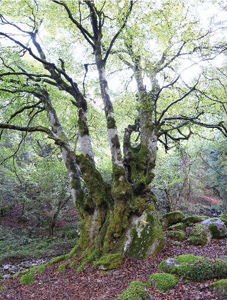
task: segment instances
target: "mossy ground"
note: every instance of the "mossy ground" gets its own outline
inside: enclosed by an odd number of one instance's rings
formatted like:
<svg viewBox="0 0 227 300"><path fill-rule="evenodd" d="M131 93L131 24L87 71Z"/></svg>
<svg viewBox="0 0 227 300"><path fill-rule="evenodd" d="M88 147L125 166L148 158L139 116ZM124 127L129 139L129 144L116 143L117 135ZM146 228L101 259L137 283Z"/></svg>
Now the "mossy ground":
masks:
<svg viewBox="0 0 227 300"><path fill-rule="evenodd" d="M165 292L169 290L174 288L176 285L178 281L178 279L173 275L165 273L155 273L151 275L148 284L152 285L158 289L162 292Z"/></svg>
<svg viewBox="0 0 227 300"><path fill-rule="evenodd" d="M147 285L139 281L132 281L128 289L123 292L119 297L119 300L144 300L149 299L149 296L145 290L146 286Z"/></svg>

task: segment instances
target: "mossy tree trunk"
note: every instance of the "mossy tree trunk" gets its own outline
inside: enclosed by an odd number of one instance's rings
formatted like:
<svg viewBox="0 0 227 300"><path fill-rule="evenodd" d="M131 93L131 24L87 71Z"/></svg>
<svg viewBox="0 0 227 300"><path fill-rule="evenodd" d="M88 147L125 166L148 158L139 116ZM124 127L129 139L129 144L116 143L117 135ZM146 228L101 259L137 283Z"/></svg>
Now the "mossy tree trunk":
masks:
<svg viewBox="0 0 227 300"><path fill-rule="evenodd" d="M99 76L100 91L104 105L107 130L112 159L112 180L111 184L105 181L96 167L87 118L88 105L86 99L80 90L77 84L65 71L64 60L59 67L49 61L37 39L36 41L37 32L28 32L36 50L35 54L30 47L28 52L31 57L43 65L51 81L43 79L46 84L50 84L67 93L72 97L72 103L78 111L78 125L81 150L81 154L75 153L71 148L70 142L59 119L49 94L42 82L39 86L39 80L35 80L28 91L41 101L47 113L52 130L41 126L35 127L25 127L1 124L2 128L31 132L38 131L44 132L50 136L60 148L68 172L71 192L80 216L80 235L79 246L82 251L89 253L93 250L98 255L113 253L119 253L140 259L143 259L158 252L163 246L165 241L158 215L155 209L155 196L151 193L149 185L152 181L156 158L158 133L158 127L153 125L154 106L143 85L141 73L136 62L134 69L137 81L140 106L139 120L125 130L122 154L115 117L114 110L109 91L106 75L106 64L113 45L125 26L134 2L125 3L128 8L119 30L114 36L107 49L102 41L103 35L102 31L105 15L95 7L94 0L83 0L90 12L91 33L76 20L65 2L54 0L53 2L64 7L69 18L82 34L93 49L94 59ZM140 131L140 144L134 148L131 143L131 136L134 131ZM10 37L10 39L27 51L28 47ZM25 72L29 79L33 80L32 76Z"/></svg>

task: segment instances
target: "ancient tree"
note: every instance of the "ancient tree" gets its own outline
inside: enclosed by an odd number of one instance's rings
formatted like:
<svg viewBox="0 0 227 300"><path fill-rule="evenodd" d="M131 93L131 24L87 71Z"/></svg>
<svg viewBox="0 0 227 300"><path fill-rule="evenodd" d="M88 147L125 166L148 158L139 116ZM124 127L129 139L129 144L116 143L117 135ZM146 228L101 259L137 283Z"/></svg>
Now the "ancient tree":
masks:
<svg viewBox="0 0 227 300"><path fill-rule="evenodd" d="M80 215L80 237L79 248L84 251L95 251L96 255L107 253L123 253L129 256L142 259L161 250L165 242L155 204L156 198L149 189L153 179L159 141L167 150L171 142L189 138L193 132L193 126L200 126L218 130L226 135L227 131L224 122L217 118L208 123L209 103L226 108L224 101L220 100L205 87L206 83L219 85L224 88L216 72L215 82L209 77L210 67L195 75L189 82L182 75L185 70L202 61L209 61L227 49L222 45L212 49L208 41L213 32L200 27L199 21L188 16L189 12L180 1L176 1L180 9L175 10L169 2L163 1L161 7L157 7L152 1L148 4L141 1L96 1L89 0L79 1L22 1L11 2L1 17L1 30L0 35L2 43L1 57L1 124L2 134L7 129L30 133L41 132L49 137L61 151L69 176L70 190ZM103 117L106 121L106 129L112 161L112 178L111 183L105 180L97 167L97 163L90 131L91 127L88 117L89 109L92 105L87 95L88 91L87 78L91 69L98 75L99 93L104 111ZM137 106L137 113L132 124L128 124L122 137L119 132L115 116L113 97L108 86L108 74L119 69L126 69L126 76L133 78L137 92L131 93L131 102ZM80 149L74 146L73 136L58 113L59 109L63 110L69 107L73 113L75 126L78 130ZM181 59L191 59L190 64L184 68ZM76 58L76 52L84 50L84 57ZM184 28L178 34L179 24L184 24ZM21 9L20 17L15 8ZM58 55L62 46L62 57Z"/></svg>

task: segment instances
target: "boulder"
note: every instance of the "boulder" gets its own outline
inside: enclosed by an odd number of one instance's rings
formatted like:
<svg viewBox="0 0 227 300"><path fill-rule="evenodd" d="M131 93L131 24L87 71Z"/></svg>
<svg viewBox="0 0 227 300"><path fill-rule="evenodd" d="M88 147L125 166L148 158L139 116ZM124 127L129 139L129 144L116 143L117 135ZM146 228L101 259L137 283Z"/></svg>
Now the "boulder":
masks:
<svg viewBox="0 0 227 300"><path fill-rule="evenodd" d="M183 232L186 228L186 225L184 223L180 222L180 223L175 224L169 227L168 230L178 231L179 230L183 230Z"/></svg>
<svg viewBox="0 0 227 300"><path fill-rule="evenodd" d="M163 271L167 273L179 275L183 278L196 282L202 282L208 280L214 279L214 278L218 279L227 278L227 262L220 259L215 260L207 258L201 256L187 255L179 255L179 256L165 260L160 263L159 268Z"/></svg>
<svg viewBox="0 0 227 300"><path fill-rule="evenodd" d="M162 225L163 229L166 229L172 225L176 224L182 221L185 217L183 213L179 211L173 211L175 212L166 213L162 218Z"/></svg>
<svg viewBox="0 0 227 300"><path fill-rule="evenodd" d="M182 221L183 224L185 224L185 226L190 227L190 226L194 226L194 224L201 222L204 220L208 218L209 217L199 216L189 216L185 218Z"/></svg>
<svg viewBox="0 0 227 300"><path fill-rule="evenodd" d="M226 297L222 299L227 299L227 279L223 279L218 281L217 281L210 284L210 288L215 290L216 295L223 297Z"/></svg>
<svg viewBox="0 0 227 300"><path fill-rule="evenodd" d="M210 218L206 220L201 222L202 225L204 226L204 225L208 227L212 235L212 238L217 239L221 239L226 237L227 235L227 228L224 222L219 218Z"/></svg>
<svg viewBox="0 0 227 300"><path fill-rule="evenodd" d="M191 232L188 240L189 244L196 246L204 246L210 242L212 237L212 235L209 229L206 225L198 224Z"/></svg>
<svg viewBox="0 0 227 300"><path fill-rule="evenodd" d="M219 217L220 218L222 222L224 222L227 227L227 212L223 212Z"/></svg>
<svg viewBox="0 0 227 300"><path fill-rule="evenodd" d="M168 232L168 236L174 240L178 241L182 241L186 239L186 235L185 235L184 231L180 230L173 230L175 231L170 231Z"/></svg>

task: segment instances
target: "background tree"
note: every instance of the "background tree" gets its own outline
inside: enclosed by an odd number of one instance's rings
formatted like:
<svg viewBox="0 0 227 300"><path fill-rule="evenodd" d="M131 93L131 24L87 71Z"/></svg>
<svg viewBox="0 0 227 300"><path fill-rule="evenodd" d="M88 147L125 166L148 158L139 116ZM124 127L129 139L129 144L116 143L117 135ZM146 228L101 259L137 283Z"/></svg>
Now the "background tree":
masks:
<svg viewBox="0 0 227 300"><path fill-rule="evenodd" d="M216 129L226 135L226 128L221 113L209 122L211 113L214 113L217 106L223 109L216 96L211 94L213 78L208 79L206 75L211 66L207 63L226 50L225 46L212 47L212 43L217 44L212 28L204 28L182 1L175 1L173 6L168 0L156 5L153 1L146 3L146 11L142 1L112 2L87 0L76 3L72 1L22 1L17 2L3 1L2 5L11 3L3 11L1 18L2 30L0 34L5 51L1 53L2 70L1 77L2 85L1 89L4 109L0 128L20 131L26 133L44 132L60 149L69 175L71 193L80 215L81 227L79 248L88 251L94 250L97 255L104 253L118 252L141 259L158 252L164 244L164 238L154 204L155 198L149 187L153 179L159 141L168 149L170 141L186 140L193 134L192 125ZM128 94L134 106L133 122L120 135L117 125L112 97L109 89L107 72L114 72L123 68L128 68L124 78L135 77L136 92ZM90 102L89 98L97 98L97 83L104 112L112 166L111 181L106 181L97 166L94 148L95 142L92 138L89 114L92 110L98 115L99 108ZM184 71L194 65L201 65L200 70L189 80L184 80ZM80 151L75 146L75 136L78 131ZM209 80L210 88L205 87ZM87 82L90 76L97 74ZM16 14L20 9L20 17ZM187 67L183 63L186 59Z"/></svg>

